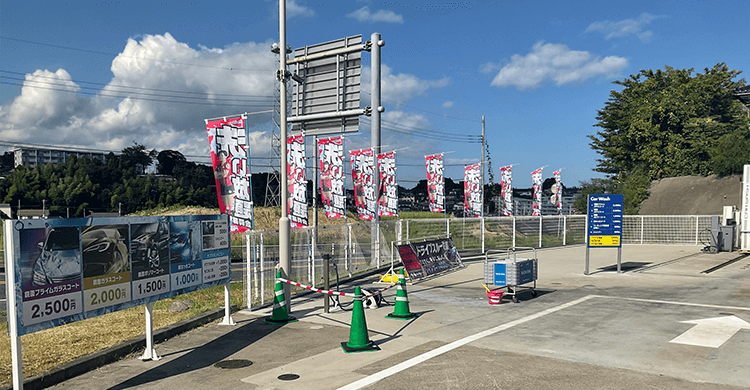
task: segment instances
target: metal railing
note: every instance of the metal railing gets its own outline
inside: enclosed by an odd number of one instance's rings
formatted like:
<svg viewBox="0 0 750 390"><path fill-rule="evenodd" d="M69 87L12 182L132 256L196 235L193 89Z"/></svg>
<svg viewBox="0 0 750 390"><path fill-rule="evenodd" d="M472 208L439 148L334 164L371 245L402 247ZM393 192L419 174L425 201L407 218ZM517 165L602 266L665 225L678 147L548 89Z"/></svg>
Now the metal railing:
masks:
<svg viewBox="0 0 750 390"><path fill-rule="evenodd" d="M331 254L331 265L329 280L335 281L337 268L341 279L399 261L398 255L392 252L391 245L393 241L417 239L425 237L450 235L456 247L463 256L512 247L527 247L542 248L586 244L586 215L580 215L534 217L530 216L473 218L421 219L382 221L377 225L367 222L362 222L295 229L291 232L291 268L288 279L312 286L320 286L323 282L323 254ZM701 216L623 216L622 244L654 244L709 245L711 215ZM246 265L246 305L256 307L272 302L279 254L278 230L248 231L244 236L244 248L233 247L233 258L241 256ZM376 242L371 240L373 225L377 229Z"/></svg>

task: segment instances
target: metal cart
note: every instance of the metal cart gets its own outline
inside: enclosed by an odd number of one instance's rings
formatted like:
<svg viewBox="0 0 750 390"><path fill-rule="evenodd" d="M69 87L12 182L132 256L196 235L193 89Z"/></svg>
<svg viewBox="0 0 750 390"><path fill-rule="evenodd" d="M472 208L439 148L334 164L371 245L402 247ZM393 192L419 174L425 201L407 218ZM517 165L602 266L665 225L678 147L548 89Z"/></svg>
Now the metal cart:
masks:
<svg viewBox="0 0 750 390"><path fill-rule="evenodd" d="M536 287L536 282L538 275L538 261L536 249L531 247L511 247L506 250L487 251L485 255L484 270L484 284L507 287L507 295L511 296L514 303L518 302L517 294L522 290L529 289L533 298L537 296ZM533 258L520 258L516 256L519 250L524 251L529 250L533 250ZM521 287L521 285L527 284L533 282L533 287Z"/></svg>

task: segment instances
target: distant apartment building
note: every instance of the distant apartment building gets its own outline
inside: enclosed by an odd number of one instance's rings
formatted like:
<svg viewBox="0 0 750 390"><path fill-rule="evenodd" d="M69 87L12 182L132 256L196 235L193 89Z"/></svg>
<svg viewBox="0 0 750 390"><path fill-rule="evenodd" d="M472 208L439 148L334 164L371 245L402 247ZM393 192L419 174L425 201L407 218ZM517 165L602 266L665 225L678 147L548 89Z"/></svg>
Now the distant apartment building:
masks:
<svg viewBox="0 0 750 390"><path fill-rule="evenodd" d="M105 153L96 152L78 151L61 149L30 147L20 147L9 150L14 154L14 166L22 166L34 167L41 164L55 163L65 163L70 157L75 156L79 158L86 158L104 161L107 158Z"/></svg>

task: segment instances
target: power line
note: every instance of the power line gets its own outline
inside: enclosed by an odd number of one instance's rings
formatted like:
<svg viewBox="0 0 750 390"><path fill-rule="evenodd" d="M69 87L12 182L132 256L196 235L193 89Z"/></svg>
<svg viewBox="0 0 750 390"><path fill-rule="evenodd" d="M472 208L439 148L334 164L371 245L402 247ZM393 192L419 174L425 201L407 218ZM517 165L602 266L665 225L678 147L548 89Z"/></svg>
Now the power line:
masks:
<svg viewBox="0 0 750 390"><path fill-rule="evenodd" d="M169 103L186 104L199 105L233 107L247 107L251 103L240 104L242 101L236 101L237 104L219 103L183 101L159 99L155 99L144 97L139 97L124 95L117 95L102 93L82 91L78 91L69 89L63 89L13 83L2 83L0 84L23 86L32 88L50 90L75 94L79 93L91 96L98 96L125 99L130 98L128 99ZM267 108L273 108L273 101L269 101L259 104L253 103L252 106ZM186 99L183 97L174 97L180 99Z"/></svg>
<svg viewBox="0 0 750 390"><path fill-rule="evenodd" d="M467 121L477 123L481 123L481 120L477 119L473 119L457 117L438 113L404 104L404 103L393 100L387 99L382 99L380 100L388 101L397 105L410 108L419 111L425 112L430 114L439 116L445 118L449 118L459 120ZM370 91L366 91L360 91L362 92L371 95Z"/></svg>
<svg viewBox="0 0 750 390"><path fill-rule="evenodd" d="M199 97L197 96L185 96L161 94L142 92L135 92L133 96L130 91L125 91L109 90L105 91L94 87L78 86L78 88L86 90L92 90L95 92L83 91L76 89L56 90L76 93L99 94L107 97L106 92L120 93L127 94L128 97L135 98L140 95L145 96L163 97L167 98L193 100L210 100L212 101L242 103L242 102L253 103L270 103L273 97L269 97L265 100L255 99L237 99L213 98L208 95ZM43 84L41 85L56 86L70 88L75 88L68 84L33 80L29 80L13 77L0 75L0 79L7 79L24 82L22 84L14 83L6 83L9 84L18 85L35 88L35 87L46 88L41 86L32 85L29 83Z"/></svg>
<svg viewBox="0 0 750 390"><path fill-rule="evenodd" d="M271 68L267 69L251 69L215 66L205 65L186 63L174 61L154 59L134 56L128 56L121 53L111 53L91 50L52 44L4 36L0 36L0 39L2 39L31 44L62 49L109 56L114 57L132 58L135 59L155 62L168 63L180 65L222 70L235 71L269 72L273 72L275 69Z"/></svg>
<svg viewBox="0 0 750 390"><path fill-rule="evenodd" d="M211 93L173 90L150 88L101 83L88 81L71 79L70 81L80 84L86 84L97 85L105 87L111 87L129 89L150 91L151 92L162 92L208 96L221 96L244 97L252 97L273 99L273 96L269 95L247 95L235 94ZM37 75L31 75L35 78L43 78L58 81L65 81L57 77ZM7 73L22 76L29 75L25 73L2 70L0 74ZM0 75L0 77L11 78L9 77ZM25 81L27 79L24 78L19 80ZM37 80L28 80L32 82Z"/></svg>

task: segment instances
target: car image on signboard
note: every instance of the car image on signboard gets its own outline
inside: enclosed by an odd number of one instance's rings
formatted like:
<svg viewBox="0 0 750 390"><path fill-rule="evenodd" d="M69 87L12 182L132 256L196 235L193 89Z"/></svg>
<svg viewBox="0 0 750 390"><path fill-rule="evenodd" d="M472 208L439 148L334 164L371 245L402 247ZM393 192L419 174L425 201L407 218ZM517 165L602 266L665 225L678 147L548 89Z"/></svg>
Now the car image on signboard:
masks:
<svg viewBox="0 0 750 390"><path fill-rule="evenodd" d="M111 226L92 226L83 231L81 238L81 243L83 250L83 259L84 267L83 274L84 278L129 271L128 248L126 244L127 224L123 227Z"/></svg>
<svg viewBox="0 0 750 390"><path fill-rule="evenodd" d="M77 227L62 227L50 229L47 233L44 242L39 242L38 247L42 250L34 264L33 271L32 284L38 286L80 279L81 275L81 260L79 244L79 231Z"/></svg>

